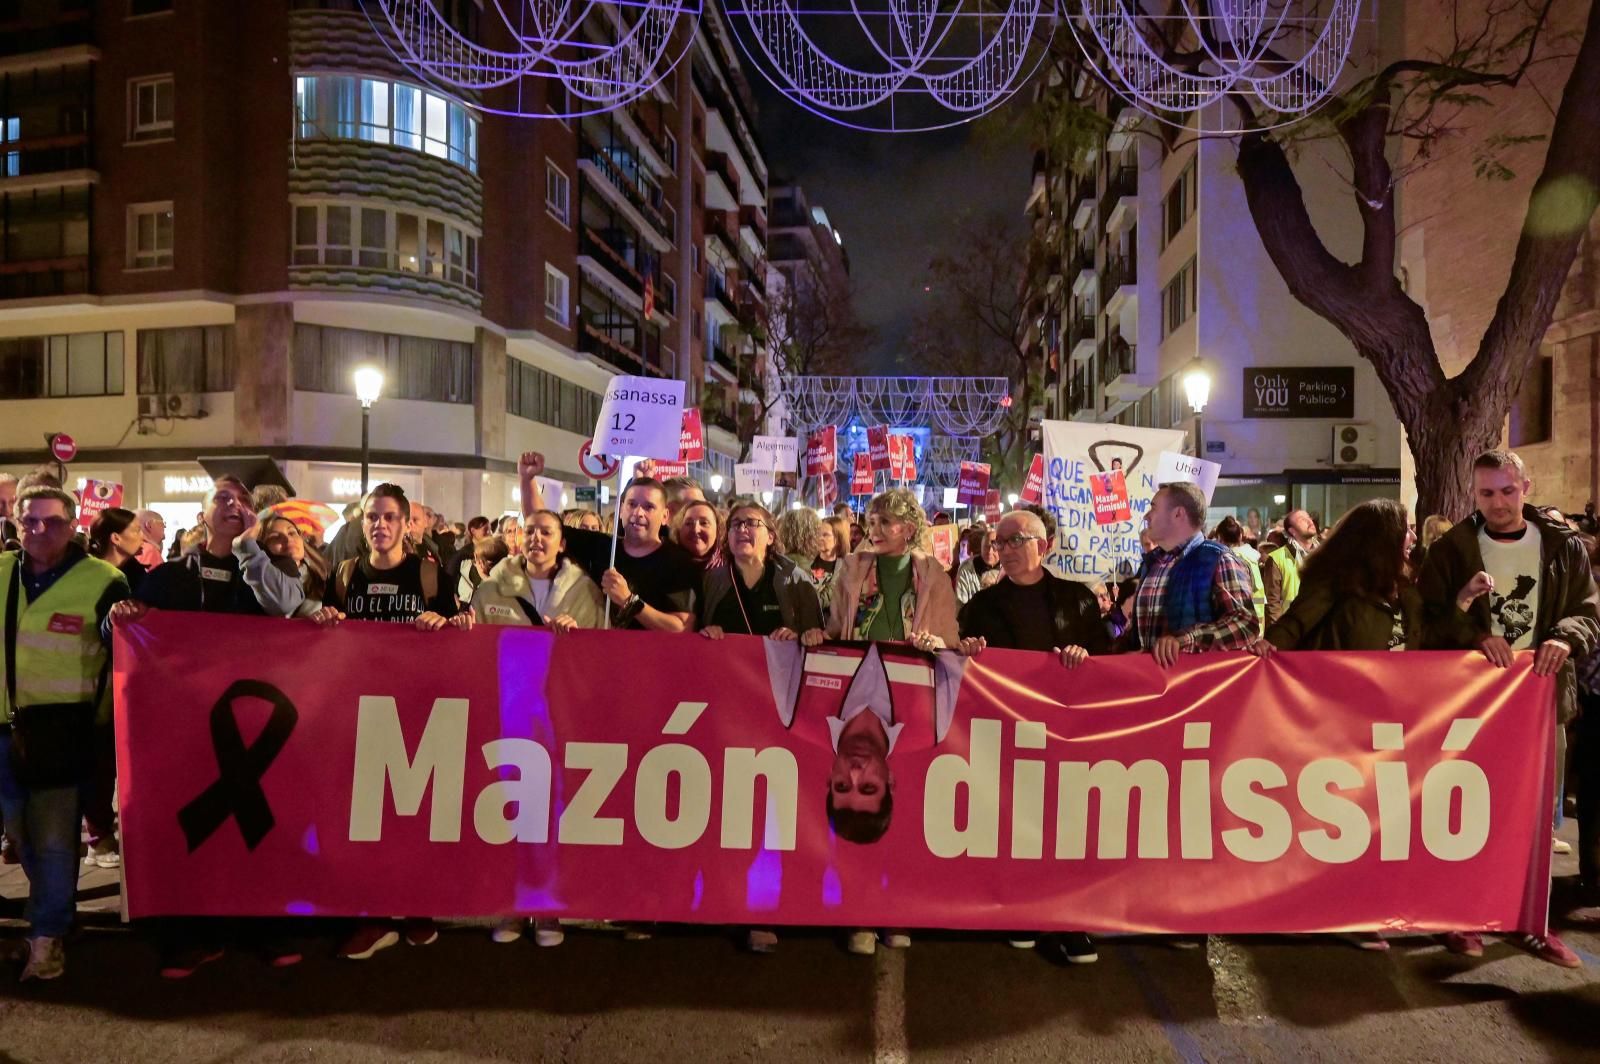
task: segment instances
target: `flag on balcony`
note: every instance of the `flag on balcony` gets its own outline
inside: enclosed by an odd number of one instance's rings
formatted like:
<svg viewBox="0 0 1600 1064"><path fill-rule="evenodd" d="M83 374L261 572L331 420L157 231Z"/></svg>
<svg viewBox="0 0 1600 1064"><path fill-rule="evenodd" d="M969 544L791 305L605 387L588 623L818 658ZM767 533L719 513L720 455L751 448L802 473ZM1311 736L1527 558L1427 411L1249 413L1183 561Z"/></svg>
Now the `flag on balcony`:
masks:
<svg viewBox="0 0 1600 1064"><path fill-rule="evenodd" d="M654 270L647 266L644 273L643 292L643 315L646 323L651 323L655 306L655 289L653 276Z"/></svg>

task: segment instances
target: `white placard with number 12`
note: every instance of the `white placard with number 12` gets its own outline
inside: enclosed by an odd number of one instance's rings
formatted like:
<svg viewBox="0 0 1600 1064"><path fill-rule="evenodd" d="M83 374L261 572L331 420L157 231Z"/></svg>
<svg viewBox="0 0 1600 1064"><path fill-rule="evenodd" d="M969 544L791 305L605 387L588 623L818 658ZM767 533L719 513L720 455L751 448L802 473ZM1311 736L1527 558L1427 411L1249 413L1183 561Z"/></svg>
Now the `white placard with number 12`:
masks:
<svg viewBox="0 0 1600 1064"><path fill-rule="evenodd" d="M608 382L594 434L592 448L597 453L615 457L627 455L676 461L679 453L685 382L646 377L618 376Z"/></svg>

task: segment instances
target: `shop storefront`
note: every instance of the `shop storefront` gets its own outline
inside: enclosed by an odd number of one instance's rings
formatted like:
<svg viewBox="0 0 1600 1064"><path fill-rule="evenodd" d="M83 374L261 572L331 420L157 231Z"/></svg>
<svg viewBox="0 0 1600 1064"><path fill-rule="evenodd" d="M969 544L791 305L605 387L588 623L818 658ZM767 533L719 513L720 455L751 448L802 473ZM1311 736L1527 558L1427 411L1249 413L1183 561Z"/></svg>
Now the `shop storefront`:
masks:
<svg viewBox="0 0 1600 1064"><path fill-rule="evenodd" d="M1324 470L1289 470L1278 476L1220 477L1207 514L1208 530L1225 516L1233 516L1248 526L1258 521L1261 528L1266 529L1293 509L1306 509L1316 518L1320 527L1331 525L1358 503L1375 498L1399 499L1400 495L1400 470L1374 469L1348 473Z"/></svg>

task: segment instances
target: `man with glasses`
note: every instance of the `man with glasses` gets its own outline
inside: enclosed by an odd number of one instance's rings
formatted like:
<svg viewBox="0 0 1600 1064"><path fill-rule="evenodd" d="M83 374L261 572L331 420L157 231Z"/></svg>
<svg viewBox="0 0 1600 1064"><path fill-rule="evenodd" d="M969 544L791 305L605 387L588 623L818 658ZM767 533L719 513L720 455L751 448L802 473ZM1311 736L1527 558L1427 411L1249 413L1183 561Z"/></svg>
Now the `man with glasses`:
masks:
<svg viewBox="0 0 1600 1064"><path fill-rule="evenodd" d="M109 710L109 615L115 603L128 596L126 580L114 566L89 556L73 540L76 500L59 488L39 486L23 490L18 504L21 551L0 553L0 616L4 617L3 693L0 697L0 807L17 838L20 860L28 880L28 956L22 979L56 979L64 973L64 938L72 927L78 871L80 791L92 766L95 717Z"/></svg>

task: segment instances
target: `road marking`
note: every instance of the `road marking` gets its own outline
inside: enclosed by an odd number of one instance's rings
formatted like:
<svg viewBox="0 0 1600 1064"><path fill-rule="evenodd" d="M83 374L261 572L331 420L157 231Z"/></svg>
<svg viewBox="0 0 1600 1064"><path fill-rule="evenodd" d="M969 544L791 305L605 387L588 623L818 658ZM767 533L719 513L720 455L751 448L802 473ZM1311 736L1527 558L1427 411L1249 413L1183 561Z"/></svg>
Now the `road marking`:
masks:
<svg viewBox="0 0 1600 1064"><path fill-rule="evenodd" d="M1154 1012L1170 1044L1184 1064L1204 1064L1205 1057L1198 1040L1176 1017L1169 1000L1159 987L1133 949L1121 942L1110 947L1131 973L1137 986Z"/></svg>
<svg viewBox="0 0 1600 1064"><path fill-rule="evenodd" d="M909 1058L906 1025L905 995L906 951L880 947L875 954L874 1033L874 1064L907 1064Z"/></svg>
<svg viewBox="0 0 1600 1064"><path fill-rule="evenodd" d="M1261 980L1253 961L1243 948L1221 936L1208 935L1206 939L1207 962L1213 973L1212 994L1219 1018L1226 1026L1261 1027L1270 1024Z"/></svg>

